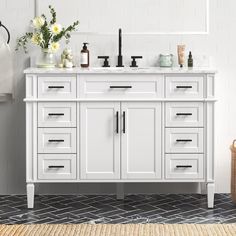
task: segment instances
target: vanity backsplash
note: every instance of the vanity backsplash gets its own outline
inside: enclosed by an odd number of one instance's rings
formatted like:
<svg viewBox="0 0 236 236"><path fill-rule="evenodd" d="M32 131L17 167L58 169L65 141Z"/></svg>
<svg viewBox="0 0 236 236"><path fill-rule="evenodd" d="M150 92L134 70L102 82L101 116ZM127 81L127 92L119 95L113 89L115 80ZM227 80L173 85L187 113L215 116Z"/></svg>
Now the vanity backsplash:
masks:
<svg viewBox="0 0 236 236"><path fill-rule="evenodd" d="M139 67L159 67L160 65L159 60L159 56L162 53L154 55L146 54L148 55L141 55L143 56L142 60L138 60L138 63ZM207 55L196 54L195 53L193 57L194 59L194 67L210 67L214 66L212 57ZM104 62L96 57L102 53L98 53L92 49L93 45L90 45L90 67L102 67ZM109 56L109 63L111 67L115 67L117 62L117 56L113 53L115 52L111 52ZM72 50L74 54L73 55L77 66L81 65L80 64L80 54L78 49L76 53L75 52L76 49L72 49L74 48L78 48L71 45ZM131 57L128 55L124 55L123 58L123 62L125 66L125 67L129 67L131 63ZM30 57L30 64L31 68L36 66L36 55L32 54ZM176 54L174 55L173 56L173 67L178 67L178 59ZM185 67L187 67L187 54L186 57ZM60 60L60 56L58 53L57 57L58 61Z"/></svg>

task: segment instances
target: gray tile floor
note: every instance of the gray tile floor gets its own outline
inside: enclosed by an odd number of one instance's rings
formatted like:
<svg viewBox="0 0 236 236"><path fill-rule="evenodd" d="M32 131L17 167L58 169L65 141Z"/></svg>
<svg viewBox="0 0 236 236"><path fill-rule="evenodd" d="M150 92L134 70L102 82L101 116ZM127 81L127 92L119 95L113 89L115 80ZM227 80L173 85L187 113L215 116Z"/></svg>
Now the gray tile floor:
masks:
<svg viewBox="0 0 236 236"><path fill-rule="evenodd" d="M236 223L236 207L231 200L229 194L215 194L215 209L207 209L207 203L206 196L197 194L189 195L174 195L127 195L124 200L116 200L116 195L107 195L103 196L99 195L94 196L76 195L65 195L61 196L45 195L35 197L35 209L27 209L26 204L26 196L20 196L16 195L10 196L0 196L0 224L40 224L44 223L55 224L63 223L64 224L71 223L75 224L80 223L170 223L221 223Z"/></svg>

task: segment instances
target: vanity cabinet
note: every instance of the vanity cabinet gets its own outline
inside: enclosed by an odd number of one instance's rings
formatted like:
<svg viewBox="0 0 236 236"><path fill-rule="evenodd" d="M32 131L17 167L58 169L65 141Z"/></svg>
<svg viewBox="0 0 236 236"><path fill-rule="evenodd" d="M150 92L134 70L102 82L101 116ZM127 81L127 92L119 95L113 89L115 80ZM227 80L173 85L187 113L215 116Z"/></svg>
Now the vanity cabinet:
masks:
<svg viewBox="0 0 236 236"><path fill-rule="evenodd" d="M81 102L80 107L80 122L81 126L80 137L81 148L80 153L81 166L80 171L81 179L86 180L96 180L98 179L103 180L107 180L112 179L116 180L120 179L120 147L119 122L120 122L119 118L120 104L117 102Z"/></svg>
<svg viewBox="0 0 236 236"><path fill-rule="evenodd" d="M208 206L211 209L214 205L214 137L215 71L210 69L195 69L191 70L179 69L161 69L155 68L143 69L103 68L82 69L76 68L70 70L60 69L46 69L30 68L25 70L26 76L26 135L26 172L28 207L32 209L34 201L34 184L53 183L71 183L112 182L121 185L125 183L152 182L166 183L170 182L183 183L189 182L207 184Z"/></svg>
<svg viewBox="0 0 236 236"><path fill-rule="evenodd" d="M102 179L112 179L116 180L123 179L161 179L161 104L150 102L114 102L81 102L80 106L81 126L80 136L81 150L81 179L89 179L93 180Z"/></svg>
<svg viewBox="0 0 236 236"><path fill-rule="evenodd" d="M144 180L154 180L161 179L161 162L162 164L161 155L162 139L161 132L162 134L161 113L161 102L121 102L121 118L122 122L121 127L121 159L122 165L121 174L121 178L127 180L131 179Z"/></svg>

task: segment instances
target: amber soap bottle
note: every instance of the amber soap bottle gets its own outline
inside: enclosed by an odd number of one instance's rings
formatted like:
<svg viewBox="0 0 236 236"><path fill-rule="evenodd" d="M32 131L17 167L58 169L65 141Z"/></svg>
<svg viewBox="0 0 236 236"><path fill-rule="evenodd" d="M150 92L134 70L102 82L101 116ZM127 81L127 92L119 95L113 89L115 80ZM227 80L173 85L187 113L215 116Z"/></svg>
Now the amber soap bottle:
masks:
<svg viewBox="0 0 236 236"><path fill-rule="evenodd" d="M84 44L82 50L81 49L80 61L81 67L85 68L89 67L89 49L88 51L87 44L89 43L82 43Z"/></svg>

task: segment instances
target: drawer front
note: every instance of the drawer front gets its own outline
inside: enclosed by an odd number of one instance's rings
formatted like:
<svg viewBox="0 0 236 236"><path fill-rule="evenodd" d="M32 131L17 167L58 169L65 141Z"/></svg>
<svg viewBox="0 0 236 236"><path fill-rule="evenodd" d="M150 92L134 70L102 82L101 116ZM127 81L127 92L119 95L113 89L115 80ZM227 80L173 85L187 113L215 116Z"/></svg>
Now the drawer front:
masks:
<svg viewBox="0 0 236 236"><path fill-rule="evenodd" d="M165 117L166 127L203 127L203 103L199 103L195 102L194 103L190 102L176 102L174 103L166 103L165 107L166 109L165 113Z"/></svg>
<svg viewBox="0 0 236 236"><path fill-rule="evenodd" d="M203 77L166 77L166 97L169 98L203 98Z"/></svg>
<svg viewBox="0 0 236 236"><path fill-rule="evenodd" d="M59 102L61 103L55 102L48 102L46 103L38 103L38 127L76 127L76 103L69 103Z"/></svg>
<svg viewBox="0 0 236 236"><path fill-rule="evenodd" d="M76 153L76 128L39 128L38 131L38 153Z"/></svg>
<svg viewBox="0 0 236 236"><path fill-rule="evenodd" d="M96 97L101 98L110 98L114 97L129 98L154 98L163 96L163 76L153 75L113 75L115 74L110 75L106 75L102 74L103 75L81 75L80 80L81 85L80 92L81 98L92 98Z"/></svg>
<svg viewBox="0 0 236 236"><path fill-rule="evenodd" d="M76 98L76 77L68 77L64 76L66 77L38 77L38 98L50 98L69 99Z"/></svg>
<svg viewBox="0 0 236 236"><path fill-rule="evenodd" d="M166 154L165 159L165 178L168 179L184 179L188 180L195 179L203 179L204 177L204 169L203 154Z"/></svg>
<svg viewBox="0 0 236 236"><path fill-rule="evenodd" d="M203 128L166 128L166 137L165 148L166 153L203 153Z"/></svg>
<svg viewBox="0 0 236 236"><path fill-rule="evenodd" d="M72 154L47 154L49 155L43 154L39 154L38 157L38 179L41 180L69 180L76 179L76 155Z"/></svg>

